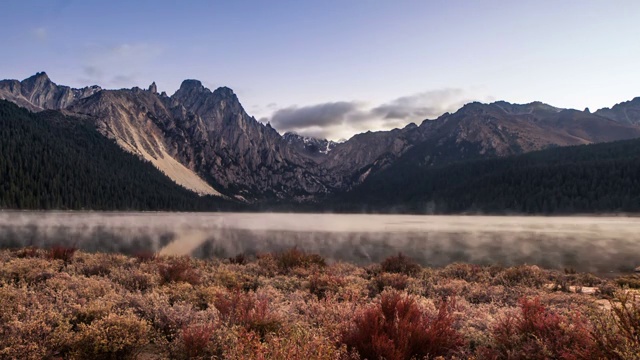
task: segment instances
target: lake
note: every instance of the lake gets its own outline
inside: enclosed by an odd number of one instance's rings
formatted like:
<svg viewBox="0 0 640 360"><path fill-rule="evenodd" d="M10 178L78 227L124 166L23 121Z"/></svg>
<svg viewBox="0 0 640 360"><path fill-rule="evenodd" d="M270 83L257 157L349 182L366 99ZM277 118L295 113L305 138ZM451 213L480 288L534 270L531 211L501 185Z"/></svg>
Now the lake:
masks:
<svg viewBox="0 0 640 360"><path fill-rule="evenodd" d="M73 245L87 251L120 252L130 254L142 251L152 251L167 255L189 255L201 258L234 256L240 253L253 254L283 250L295 246L306 251L319 253L330 261L347 261L359 264L378 262L388 256L401 252L428 266L444 266L453 262L508 265L535 264L547 268L572 268L601 274L627 272L640 265L640 217L530 217L508 216L432 216L257 213L164 213L142 212L38 212L0 211L0 247L7 248L30 245L44 247L54 244Z"/></svg>

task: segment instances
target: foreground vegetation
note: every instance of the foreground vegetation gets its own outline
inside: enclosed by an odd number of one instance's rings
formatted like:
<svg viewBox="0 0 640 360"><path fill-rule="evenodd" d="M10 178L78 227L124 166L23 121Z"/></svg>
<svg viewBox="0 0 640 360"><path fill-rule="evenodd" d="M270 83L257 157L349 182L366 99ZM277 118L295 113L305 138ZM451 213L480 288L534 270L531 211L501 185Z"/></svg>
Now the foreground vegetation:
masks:
<svg viewBox="0 0 640 360"><path fill-rule="evenodd" d="M242 255L229 259L200 260L139 254L133 257L116 254L90 254L63 247L45 249L0 250L0 358L5 359L175 359L433 359L437 358L514 359L640 359L640 297L628 288L640 287L640 280L635 274L617 279L602 279L589 274L578 274L570 269L560 272L525 266L507 268L454 264L441 269L423 268L401 254L364 268L345 263L327 264L319 255L307 254L297 249L250 259Z"/></svg>

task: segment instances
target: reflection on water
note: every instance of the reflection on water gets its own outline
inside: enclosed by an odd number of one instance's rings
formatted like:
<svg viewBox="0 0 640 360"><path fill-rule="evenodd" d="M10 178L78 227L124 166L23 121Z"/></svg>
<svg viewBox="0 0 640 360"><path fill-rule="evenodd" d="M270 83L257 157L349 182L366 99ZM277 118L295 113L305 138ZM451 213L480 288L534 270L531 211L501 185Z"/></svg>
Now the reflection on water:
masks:
<svg viewBox="0 0 640 360"><path fill-rule="evenodd" d="M189 213L108 213L86 212L0 212L0 247L16 247L30 245L44 247L54 243L74 245L88 251L133 253L143 250L175 255L190 255L204 258L233 256L239 253L253 254L283 250L295 246L307 251L319 253L331 261L347 261L362 264L380 261L390 255L401 252L428 266L443 266L453 262L512 265L521 264L535 264L549 268L573 267L577 270L604 273L608 272L629 271L640 264L640 218L614 217L520 217L448 216L303 214Z"/></svg>

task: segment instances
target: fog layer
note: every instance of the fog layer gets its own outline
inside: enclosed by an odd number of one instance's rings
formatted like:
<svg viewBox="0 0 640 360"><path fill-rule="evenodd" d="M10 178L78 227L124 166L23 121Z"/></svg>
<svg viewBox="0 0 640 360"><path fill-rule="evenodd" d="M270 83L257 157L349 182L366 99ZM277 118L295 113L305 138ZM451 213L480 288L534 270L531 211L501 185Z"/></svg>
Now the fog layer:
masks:
<svg viewBox="0 0 640 360"><path fill-rule="evenodd" d="M640 218L616 217L521 217L372 215L239 213L108 213L86 212L0 212L0 247L7 248L31 245L45 247L55 244L73 245L87 251L134 253L140 251L152 251L167 255L190 255L204 258L233 256L240 253L254 254L277 251L296 246L307 251L319 253L331 261L345 261L361 264L378 262L390 255L402 252L426 266L444 266L453 262L508 265L535 264L548 268L560 268L571 267L577 270L601 273L629 271L640 264Z"/></svg>

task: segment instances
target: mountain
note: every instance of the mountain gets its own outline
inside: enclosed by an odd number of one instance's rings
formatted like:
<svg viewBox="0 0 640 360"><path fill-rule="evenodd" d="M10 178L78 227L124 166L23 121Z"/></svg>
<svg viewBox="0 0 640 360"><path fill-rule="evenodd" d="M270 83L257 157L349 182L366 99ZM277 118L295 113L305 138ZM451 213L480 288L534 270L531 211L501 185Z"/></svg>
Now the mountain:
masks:
<svg viewBox="0 0 640 360"><path fill-rule="evenodd" d="M34 114L9 102L0 100L0 209L69 209L116 210L176 210L187 211L202 210L237 209L237 206L217 197L201 197L177 185L152 165L127 152L98 132L92 123L79 118L67 117L56 111L45 111Z"/></svg>
<svg viewBox="0 0 640 360"><path fill-rule="evenodd" d="M594 114L570 109L560 109L538 102L521 105L500 101L489 104L469 103L453 114L446 113L434 120L425 120L418 126L411 124L402 129L359 134L336 146L323 164L331 171L341 175L340 179L348 179L342 189L353 187L362 182L368 177L398 161L417 166L436 166L470 159L514 155L554 147L606 142L640 137L640 125L623 123Z"/></svg>
<svg viewBox="0 0 640 360"><path fill-rule="evenodd" d="M364 183L349 193L337 195L323 207L322 211L417 213L446 214L457 213L516 214L554 214L640 212L640 147L640 139L606 143L554 148L514 156L472 160L431 167L420 167L408 162L397 162L382 171L367 178Z"/></svg>
<svg viewBox="0 0 640 360"><path fill-rule="evenodd" d="M286 132L283 136L284 140L298 152L303 155L311 158L321 163L326 158L330 151L334 149L338 143L330 140L304 136L291 132Z"/></svg>
<svg viewBox="0 0 640 360"><path fill-rule="evenodd" d="M595 114L604 117L614 120L621 123L626 123L631 124L640 125L640 97L637 97L630 101L620 103L615 105L611 108L604 108L596 111Z"/></svg>
<svg viewBox="0 0 640 360"><path fill-rule="evenodd" d="M56 110L90 124L101 134L112 140L124 150L150 163L181 187L203 196L210 195L251 203L322 201L333 194L354 190L373 176L395 166L425 169L476 159L511 156L548 148L613 141L640 137L640 123L634 120L638 99L594 112L562 109L538 102L526 104L513 104L503 101L487 104L474 102L466 105L454 113L446 113L435 119L393 130L361 133L340 144L289 133L281 135L268 124L264 125L246 113L235 93L226 86L210 91L197 80L185 80L174 94L159 93L155 82L145 90L135 87L131 89L107 90L97 86L75 89L53 83L44 72L23 80L0 80L0 98L6 99L32 111Z"/></svg>
<svg viewBox="0 0 640 360"><path fill-rule="evenodd" d="M90 96L100 91L100 87L95 85L79 89L74 89L67 86L60 86L52 82L45 72L40 72L22 81L12 80L4 80L0 81L0 99L7 100L15 103L32 111L40 111L48 109L56 110L63 109L80 99Z"/></svg>

